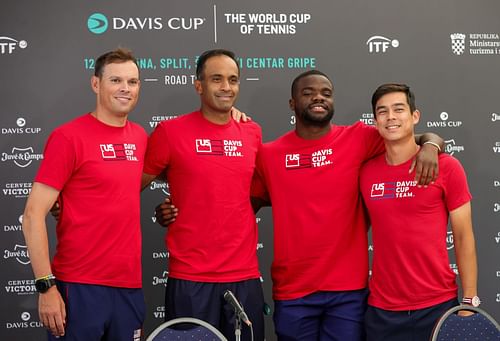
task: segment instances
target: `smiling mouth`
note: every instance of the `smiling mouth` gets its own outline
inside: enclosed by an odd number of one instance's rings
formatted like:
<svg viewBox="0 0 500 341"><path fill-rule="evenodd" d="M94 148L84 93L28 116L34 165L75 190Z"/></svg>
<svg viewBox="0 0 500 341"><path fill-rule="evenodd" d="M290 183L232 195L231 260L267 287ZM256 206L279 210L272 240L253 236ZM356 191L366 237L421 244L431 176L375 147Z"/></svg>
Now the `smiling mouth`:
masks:
<svg viewBox="0 0 500 341"><path fill-rule="evenodd" d="M216 95L217 98L222 100L229 101L227 100L232 100L234 96L232 95Z"/></svg>
<svg viewBox="0 0 500 341"><path fill-rule="evenodd" d="M313 112L320 113L327 111L328 109L325 105L321 104L314 104L309 106L309 110Z"/></svg>

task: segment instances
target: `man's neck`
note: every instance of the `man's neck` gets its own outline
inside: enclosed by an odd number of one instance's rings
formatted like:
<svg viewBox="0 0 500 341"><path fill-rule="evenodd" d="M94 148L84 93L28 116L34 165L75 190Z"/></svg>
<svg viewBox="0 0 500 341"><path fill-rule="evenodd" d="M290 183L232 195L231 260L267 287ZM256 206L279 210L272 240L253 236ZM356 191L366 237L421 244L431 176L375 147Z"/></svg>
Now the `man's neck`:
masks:
<svg viewBox="0 0 500 341"><path fill-rule="evenodd" d="M404 163L411 159L419 150L419 146L415 142L414 136L413 136L405 141L385 141L386 156L386 160L389 165L399 165Z"/></svg>
<svg viewBox="0 0 500 341"><path fill-rule="evenodd" d="M313 140L318 139L328 134L331 130L331 124L329 123L322 126L317 126L307 125L307 126L297 122L296 125L296 134L300 137L307 140Z"/></svg>
<svg viewBox="0 0 500 341"><path fill-rule="evenodd" d="M230 122L231 118L231 111L225 112L218 112L212 111L202 108L201 111L202 114L205 119L212 123L220 125L224 125Z"/></svg>
<svg viewBox="0 0 500 341"><path fill-rule="evenodd" d="M90 114L94 117L99 121L107 125L115 127L123 127L126 125L128 114L123 114L123 116L119 116L110 114L102 111L98 109L96 109Z"/></svg>

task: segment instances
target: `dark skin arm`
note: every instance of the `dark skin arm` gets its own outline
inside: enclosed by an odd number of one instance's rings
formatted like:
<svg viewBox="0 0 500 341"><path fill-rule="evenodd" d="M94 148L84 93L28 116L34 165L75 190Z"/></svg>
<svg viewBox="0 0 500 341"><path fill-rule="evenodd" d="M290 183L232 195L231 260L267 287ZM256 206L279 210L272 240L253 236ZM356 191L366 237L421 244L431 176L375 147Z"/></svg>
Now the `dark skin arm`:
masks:
<svg viewBox="0 0 500 341"><path fill-rule="evenodd" d="M415 179L419 185L426 186L437 179L438 173L438 148L431 144L424 144L428 141L438 144L443 151L444 147L444 140L436 134L430 133L420 134L415 136L416 143L421 146L420 152L417 155L410 168L410 173L416 170ZM164 201L156 207L155 216L159 224L166 227L173 222L174 222L178 214L178 209L172 203L168 196ZM271 203L260 198L254 197L250 198L254 213L257 213L261 207L271 206Z"/></svg>
<svg viewBox="0 0 500 341"><path fill-rule="evenodd" d="M444 140L439 136L433 133L426 133L415 135L415 140L417 144L421 146L421 150L413 161L409 171L411 174L415 169L415 179L419 185L426 186L437 179L439 169L437 156L439 152L438 148L432 144L424 144L428 141L435 143L440 146L441 151L444 150ZM178 210L168 196L166 199L155 208L155 216L159 224L165 227L174 222L178 214ZM255 214L262 207L271 206L271 203L256 197L251 197L252 206ZM50 213L57 219L59 215L59 207L56 201ZM164 178L160 180L166 180Z"/></svg>
<svg viewBox="0 0 500 341"><path fill-rule="evenodd" d="M157 223L165 227L166 227L175 221L178 214L178 210L172 202L170 197L166 197L162 203L155 207L155 215ZM257 213L261 207L266 207L271 206L271 203L259 198L255 197L251 197L250 199L254 213Z"/></svg>
<svg viewBox="0 0 500 341"><path fill-rule="evenodd" d="M172 203L170 197L166 197L162 203L155 207L155 212L156 222L162 226L166 227L175 221L178 214L178 209Z"/></svg>
<svg viewBox="0 0 500 341"><path fill-rule="evenodd" d="M421 146L420 151L413 161L409 171L411 174L415 169L415 179L419 186L425 186L437 180L439 170L438 161L438 156L439 150L434 144L425 144L425 142L432 142L440 146L441 151L444 150L444 140L438 135L431 133L424 133L426 134L415 135L415 140L417 144Z"/></svg>

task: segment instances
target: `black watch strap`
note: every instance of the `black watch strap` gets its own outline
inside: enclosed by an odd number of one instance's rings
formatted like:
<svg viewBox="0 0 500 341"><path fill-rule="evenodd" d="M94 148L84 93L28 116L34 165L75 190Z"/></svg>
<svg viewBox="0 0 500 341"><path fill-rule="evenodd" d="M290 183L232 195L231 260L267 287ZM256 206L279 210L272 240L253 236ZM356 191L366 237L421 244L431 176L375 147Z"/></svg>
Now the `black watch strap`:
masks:
<svg viewBox="0 0 500 341"><path fill-rule="evenodd" d="M56 284L55 277L53 274L51 274L40 278L35 279L35 286L36 290L40 293L44 293L48 291L48 289Z"/></svg>

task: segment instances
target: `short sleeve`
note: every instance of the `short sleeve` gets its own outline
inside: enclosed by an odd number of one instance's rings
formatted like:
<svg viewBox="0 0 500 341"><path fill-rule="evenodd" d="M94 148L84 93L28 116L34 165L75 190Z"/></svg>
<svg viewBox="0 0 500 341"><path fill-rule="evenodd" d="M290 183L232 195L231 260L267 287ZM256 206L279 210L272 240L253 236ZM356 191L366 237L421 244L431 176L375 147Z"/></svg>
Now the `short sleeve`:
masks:
<svg viewBox="0 0 500 341"><path fill-rule="evenodd" d="M262 146L257 154L256 163L256 167L253 175L251 189L251 197L259 198L269 202L270 200L269 196L265 182L264 173L264 169L262 159Z"/></svg>
<svg viewBox="0 0 500 341"><path fill-rule="evenodd" d="M66 183L74 172L76 165L76 155L74 145L60 130L56 129L49 137L44 150L43 159L34 181L47 185L61 191Z"/></svg>
<svg viewBox="0 0 500 341"><path fill-rule="evenodd" d="M144 173L154 175L158 175L165 169L169 162L170 158L170 151L169 144L167 138L166 129L164 125L165 122L161 122L155 129L151 134L148 140L147 148L146 152L144 168Z"/></svg>
<svg viewBox="0 0 500 341"><path fill-rule="evenodd" d="M445 170L444 178L443 178L445 190L445 200L448 211L451 211L465 204L470 201L472 197L468 185L465 171L460 162L452 156L441 158L446 163L446 167L440 166L441 171Z"/></svg>

